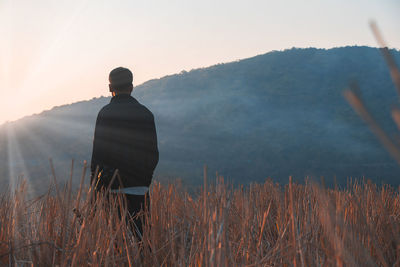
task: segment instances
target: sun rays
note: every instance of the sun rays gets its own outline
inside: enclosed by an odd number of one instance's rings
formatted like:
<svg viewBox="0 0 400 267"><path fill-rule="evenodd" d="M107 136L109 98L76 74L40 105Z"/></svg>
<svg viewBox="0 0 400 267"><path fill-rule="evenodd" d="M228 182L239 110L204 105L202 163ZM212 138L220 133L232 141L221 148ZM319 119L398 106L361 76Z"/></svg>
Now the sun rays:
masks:
<svg viewBox="0 0 400 267"><path fill-rule="evenodd" d="M57 181L63 183L66 177L67 172L65 172L70 166L71 159L77 160L78 169L83 156L86 161L90 153L90 146L93 136L94 120L91 119L93 126L87 125L82 118L70 114L60 119L60 117L56 118L46 117L46 119L40 118L41 121L33 121L37 118L28 118L24 120L3 125L2 129L5 139L5 146L0 148L0 153L6 153L7 165L7 171L6 176L9 186L13 191L17 188L19 183L24 179L28 182L28 188L32 189L31 196L35 195L35 188L40 184L48 186L51 180L51 171L49 159L53 159L56 166L56 172L62 173L62 177L57 177ZM72 155L72 151L74 147L82 147L82 155ZM66 145L71 147L71 151L59 151L60 144Z"/></svg>
<svg viewBox="0 0 400 267"><path fill-rule="evenodd" d="M29 186L30 184L30 174L26 166L25 161L21 154L20 146L18 141L16 138L14 128L10 123L5 126L6 132L7 151L8 167L8 172L9 186L13 192L16 190L22 180L26 180ZM29 187L28 193L30 197L34 195L34 188L30 186Z"/></svg>

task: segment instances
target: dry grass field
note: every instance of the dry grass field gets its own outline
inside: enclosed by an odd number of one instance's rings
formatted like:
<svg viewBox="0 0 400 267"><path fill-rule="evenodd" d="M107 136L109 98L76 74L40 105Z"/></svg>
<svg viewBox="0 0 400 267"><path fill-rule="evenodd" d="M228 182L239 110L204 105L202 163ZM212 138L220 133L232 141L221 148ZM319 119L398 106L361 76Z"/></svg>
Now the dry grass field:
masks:
<svg viewBox="0 0 400 267"><path fill-rule="evenodd" d="M7 266L400 266L400 196L398 190L388 186L380 187L371 183L350 182L346 190L330 189L306 182L302 185L289 182L285 187L267 180L264 184L254 184L245 188L235 188L225 184L221 176L200 187L197 195L191 195L177 184L163 185L154 182L151 188L150 212L142 215L146 217L143 238L138 238L117 215L117 206L123 203L121 198L106 202L101 196L93 197L92 191L83 185L77 193L71 193L70 182L63 188L52 187L53 192L32 200L26 200L26 185L22 184L16 192L0 196L0 266Z"/></svg>

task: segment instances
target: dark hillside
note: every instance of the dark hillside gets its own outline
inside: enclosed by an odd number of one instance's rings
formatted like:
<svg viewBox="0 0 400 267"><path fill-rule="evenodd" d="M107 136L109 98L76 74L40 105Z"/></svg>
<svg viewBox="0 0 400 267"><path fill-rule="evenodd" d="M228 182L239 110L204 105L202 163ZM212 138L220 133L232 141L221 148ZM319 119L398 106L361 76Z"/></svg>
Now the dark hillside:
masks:
<svg viewBox="0 0 400 267"><path fill-rule="evenodd" d="M386 66L378 49L366 47L344 47L331 49L292 49L279 52L273 52L240 61L190 71L147 82L135 88L133 95L152 110L155 115L159 138L160 160L155 177L162 179L181 177L187 184L200 183L203 164L207 164L212 172L216 171L232 180L245 184L252 181L262 181L268 176L285 182L290 174L301 180L306 176L323 177L331 184L335 175L338 182L344 184L348 176L357 177L367 176L375 181L398 185L399 168L345 101L341 92L351 81L358 81L367 104L387 130L393 132L395 128L390 117L390 107L398 101ZM97 98L60 107L2 126L0 156L3 181L8 177L10 168L16 173L23 167L22 162L33 181L47 179L50 172L47 158L52 156L61 179L67 177L66 170L72 157L79 161L90 159L92 137L96 114L100 108L108 102L110 98ZM14 133L11 138L6 138L6 128ZM400 62L399 51L392 51Z"/></svg>

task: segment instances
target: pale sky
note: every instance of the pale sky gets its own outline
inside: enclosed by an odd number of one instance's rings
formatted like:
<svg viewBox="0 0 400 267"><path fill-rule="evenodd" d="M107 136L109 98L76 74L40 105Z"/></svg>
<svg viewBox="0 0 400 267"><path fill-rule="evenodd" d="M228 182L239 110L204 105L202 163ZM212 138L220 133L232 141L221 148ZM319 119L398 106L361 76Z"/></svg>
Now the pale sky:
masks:
<svg viewBox="0 0 400 267"><path fill-rule="evenodd" d="M122 66L130 68L134 74L134 84L138 85L148 80L179 72L249 57L275 50L281 50L293 47L312 47L327 48L350 45L377 46L368 25L369 19L375 19L390 47L400 49L400 0L310 0L304 1L286 0L276 1L264 0L256 1L212 0L185 1L118 0L0 0L0 123L12 120L56 106L109 94L108 89L108 73L115 67Z"/></svg>

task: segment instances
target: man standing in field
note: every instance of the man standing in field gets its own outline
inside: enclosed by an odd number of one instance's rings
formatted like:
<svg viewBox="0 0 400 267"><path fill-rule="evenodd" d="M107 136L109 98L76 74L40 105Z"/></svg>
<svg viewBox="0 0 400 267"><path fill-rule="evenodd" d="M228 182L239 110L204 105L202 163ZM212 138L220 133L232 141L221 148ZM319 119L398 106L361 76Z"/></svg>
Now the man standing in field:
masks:
<svg viewBox="0 0 400 267"><path fill-rule="evenodd" d="M144 106L131 96L133 88L133 76L131 71L126 68L119 67L111 71L109 75L109 89L112 95L110 103L103 107L98 114L96 123L91 164L91 180L95 179L96 190L110 186L111 192L124 194L127 201L127 210L132 217L143 208L149 199L148 190L152 180L153 172L158 162L159 156L157 145L157 138L153 114ZM142 228L141 221L137 219L134 222L142 234ZM121 179L111 180L116 169ZM95 173L98 166L98 174L95 178Z"/></svg>

